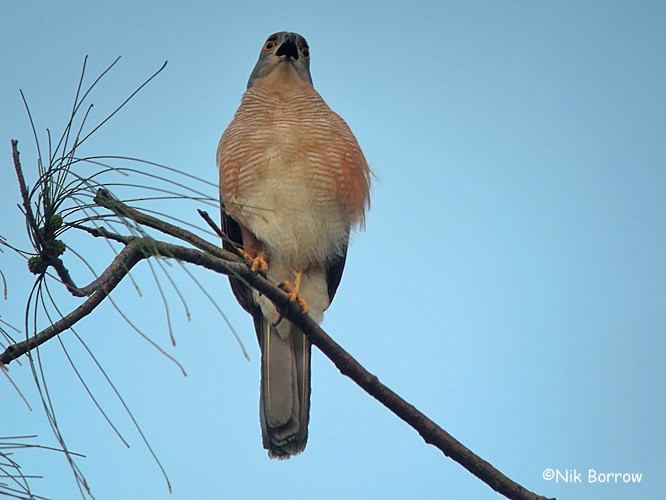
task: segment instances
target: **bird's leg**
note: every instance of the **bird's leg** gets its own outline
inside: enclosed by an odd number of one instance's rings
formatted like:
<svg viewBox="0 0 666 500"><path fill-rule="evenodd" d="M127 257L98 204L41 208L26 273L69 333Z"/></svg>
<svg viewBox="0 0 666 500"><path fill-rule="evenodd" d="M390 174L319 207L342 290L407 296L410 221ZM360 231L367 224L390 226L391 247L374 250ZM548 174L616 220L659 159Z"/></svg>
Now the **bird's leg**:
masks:
<svg viewBox="0 0 666 500"><path fill-rule="evenodd" d="M250 254L244 250L240 248L238 248L239 253L249 261L251 262L251 269L254 273L258 270L264 271L268 270L268 263L263 254L261 253L254 257Z"/></svg>
<svg viewBox="0 0 666 500"><path fill-rule="evenodd" d="M294 272L295 277L293 286L288 282L284 282L279 285L281 289L289 294L289 299L293 302L297 301L300 305L304 313L306 313L309 311L309 307L307 303L300 294L300 287L302 282L303 270Z"/></svg>

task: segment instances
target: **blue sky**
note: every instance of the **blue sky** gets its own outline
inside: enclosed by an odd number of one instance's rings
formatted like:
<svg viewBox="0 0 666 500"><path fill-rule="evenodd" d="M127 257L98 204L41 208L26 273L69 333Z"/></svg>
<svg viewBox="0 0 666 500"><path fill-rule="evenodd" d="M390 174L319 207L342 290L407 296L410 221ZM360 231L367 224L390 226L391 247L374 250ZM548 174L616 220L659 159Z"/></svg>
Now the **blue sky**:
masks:
<svg viewBox="0 0 666 500"><path fill-rule="evenodd" d="M0 234L19 246L27 246L11 162L10 139L18 139L29 182L34 182L35 147L18 88L25 92L42 141L47 127L57 135L66 124L84 56L89 55L89 80L121 55L122 59L94 93L91 123L99 121L167 59L167 69L85 145L80 153L137 156L216 181L214 154L220 135L233 116L264 39L277 30L299 31L310 42L315 88L351 126L377 176L366 231L355 236L342 283L323 327L373 373L497 468L536 493L563 498L655 498L664 491L666 270L666 55L666 9L657 2L395 2L292 2L225 2L39 3L9 2L2 7L0 65L0 151L4 151L0 180ZM76 328L121 392L169 475L172 495L120 404L73 335L61 337L97 398L132 447L124 447L92 404L56 341L40 350L60 427L71 450L87 455L78 462L97 498L256 498L281 494L295 498L499 498L493 491L436 450L342 375L319 352L313 355L312 417L307 452L287 462L269 461L261 447L258 414L259 355L250 319L235 302L224 278L191 269L240 334L252 360L246 361L226 324L179 266L168 268L189 306L190 322L172 288L165 284L177 346L169 344L163 305L147 265L134 273L142 295L127 281L113 295L119 305L139 327L187 369L187 377L128 327L109 304ZM39 444L55 445L27 364L12 364L10 372L34 408L30 413L7 381L1 382L0 436L39 434ZM55 498L76 498L77 491L66 462L55 452L26 449L15 454L28 473L45 476L32 482L34 492ZM0 301L1 319L20 327L32 277L18 256L0 253L0 268L9 281L8 300ZM101 242L68 233L65 240L101 268L111 255ZM643 473L641 484L589 484L588 470ZM583 471L582 484L564 484L542 479L546 468ZM157 208L196 222L195 205L166 201ZM82 284L90 277L72 254L64 258ZM58 293L65 311L77 303Z"/></svg>

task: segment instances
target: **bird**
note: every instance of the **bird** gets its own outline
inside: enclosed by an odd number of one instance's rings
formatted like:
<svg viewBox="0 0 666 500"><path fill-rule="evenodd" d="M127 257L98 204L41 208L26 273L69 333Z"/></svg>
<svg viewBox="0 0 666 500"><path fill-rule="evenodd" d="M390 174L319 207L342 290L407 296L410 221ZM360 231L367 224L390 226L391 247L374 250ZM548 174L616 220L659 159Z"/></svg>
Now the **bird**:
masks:
<svg viewBox="0 0 666 500"><path fill-rule="evenodd" d="M311 318L320 323L339 286L345 264L351 229L364 226L366 212L369 208L372 173L358 142L346 122L328 106L313 86L310 70L310 49L304 37L295 32L278 32L269 36L263 45L238 109L220 140L216 155L222 213L223 248L237 248L251 261L252 269L264 271L284 288ZM301 453L306 446L310 411L311 377L311 343L301 330L282 317L270 301L235 277L229 276L231 288L238 302L252 317L261 353L260 412L263 445L271 458L283 459Z"/></svg>

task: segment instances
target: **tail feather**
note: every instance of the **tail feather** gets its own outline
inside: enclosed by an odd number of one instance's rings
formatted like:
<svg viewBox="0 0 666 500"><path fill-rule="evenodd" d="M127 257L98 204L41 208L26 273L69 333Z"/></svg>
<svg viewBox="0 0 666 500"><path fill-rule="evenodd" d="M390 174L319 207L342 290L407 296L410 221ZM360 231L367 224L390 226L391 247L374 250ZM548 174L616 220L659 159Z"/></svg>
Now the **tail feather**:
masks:
<svg viewBox="0 0 666 500"><path fill-rule="evenodd" d="M311 344L301 331L290 325L287 336L281 336L268 320L264 319L257 324L262 354L261 390L260 395L260 415L262 431L263 445L268 451L271 458L288 458L303 451L307 441L310 403Z"/></svg>

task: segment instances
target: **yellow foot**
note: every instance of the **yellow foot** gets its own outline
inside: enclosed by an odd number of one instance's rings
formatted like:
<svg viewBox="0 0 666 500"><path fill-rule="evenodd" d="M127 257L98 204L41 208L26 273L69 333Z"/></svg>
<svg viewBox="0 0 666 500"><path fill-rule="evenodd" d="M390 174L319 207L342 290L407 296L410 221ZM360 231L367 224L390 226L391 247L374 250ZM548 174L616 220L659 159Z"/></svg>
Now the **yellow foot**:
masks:
<svg viewBox="0 0 666 500"><path fill-rule="evenodd" d="M241 255L251 262L251 269L254 273L258 270L264 271L268 270L268 263L264 257L260 255L253 257L247 252L239 248L238 250Z"/></svg>
<svg viewBox="0 0 666 500"><path fill-rule="evenodd" d="M308 313L309 307L307 303L304 298L300 294L300 288L302 280L303 271L297 271L295 274L295 280L293 286L288 282L284 282L279 285L280 288L287 293L289 293L289 297L290 301L294 302L298 302L302 309L304 313Z"/></svg>

